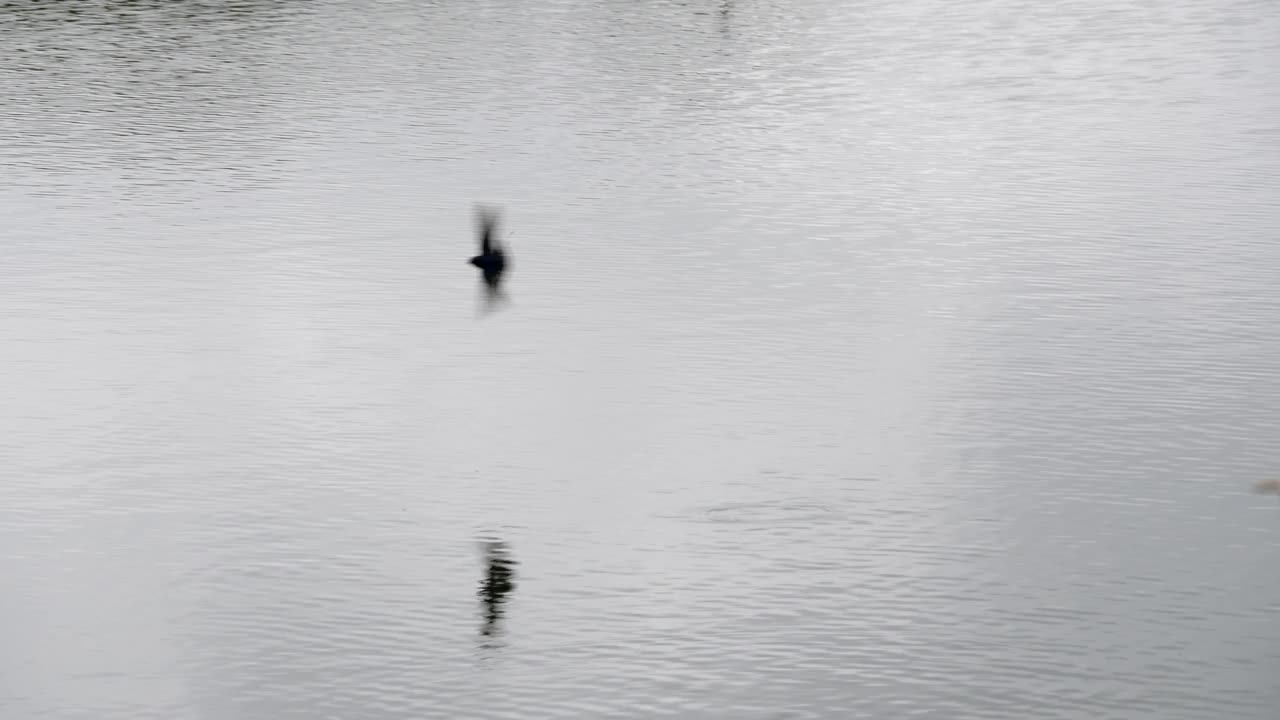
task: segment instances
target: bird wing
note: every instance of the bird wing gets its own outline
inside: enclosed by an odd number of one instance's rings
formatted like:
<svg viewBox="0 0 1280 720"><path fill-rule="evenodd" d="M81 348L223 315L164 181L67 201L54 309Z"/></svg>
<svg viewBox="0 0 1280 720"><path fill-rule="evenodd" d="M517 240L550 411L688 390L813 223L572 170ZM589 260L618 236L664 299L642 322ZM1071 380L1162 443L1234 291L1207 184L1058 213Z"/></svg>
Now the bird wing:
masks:
<svg viewBox="0 0 1280 720"><path fill-rule="evenodd" d="M496 231L497 219L495 214L491 211L482 207L478 211L481 254L486 255L490 254L497 248Z"/></svg>

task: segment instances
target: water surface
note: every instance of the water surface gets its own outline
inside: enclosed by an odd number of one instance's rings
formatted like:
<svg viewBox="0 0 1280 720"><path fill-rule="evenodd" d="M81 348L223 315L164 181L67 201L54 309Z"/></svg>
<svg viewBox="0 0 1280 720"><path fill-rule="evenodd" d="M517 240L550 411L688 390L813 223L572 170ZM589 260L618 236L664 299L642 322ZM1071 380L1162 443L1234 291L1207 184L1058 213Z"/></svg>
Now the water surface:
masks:
<svg viewBox="0 0 1280 720"><path fill-rule="evenodd" d="M1280 426L1280 85L1280 12L1260 1L1074 3L796 0L370 2L12 2L0 10L0 76L11 100L0 106L0 469L0 710L6 718L858 718L1270 719L1279 705L1280 504L1249 489L1280 470L1273 429ZM471 228L474 202L502 204L513 258L508 307L479 316Z"/></svg>

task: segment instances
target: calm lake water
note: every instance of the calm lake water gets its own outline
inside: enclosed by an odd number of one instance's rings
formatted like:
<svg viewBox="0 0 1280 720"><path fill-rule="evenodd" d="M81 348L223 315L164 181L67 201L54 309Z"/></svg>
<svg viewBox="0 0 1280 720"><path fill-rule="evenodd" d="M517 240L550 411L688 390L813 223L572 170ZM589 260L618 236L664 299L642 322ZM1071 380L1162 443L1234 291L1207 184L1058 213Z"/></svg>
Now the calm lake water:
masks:
<svg viewBox="0 0 1280 720"><path fill-rule="evenodd" d="M1249 488L1280 470L1280 7L1266 0L1035 2L1027 0L485 0L17 2L0 7L0 573L0 715L7 720L522 718L996 718L1273 720L1280 703L1280 503ZM513 259L508 306L482 315L472 254L474 203L501 205Z"/></svg>

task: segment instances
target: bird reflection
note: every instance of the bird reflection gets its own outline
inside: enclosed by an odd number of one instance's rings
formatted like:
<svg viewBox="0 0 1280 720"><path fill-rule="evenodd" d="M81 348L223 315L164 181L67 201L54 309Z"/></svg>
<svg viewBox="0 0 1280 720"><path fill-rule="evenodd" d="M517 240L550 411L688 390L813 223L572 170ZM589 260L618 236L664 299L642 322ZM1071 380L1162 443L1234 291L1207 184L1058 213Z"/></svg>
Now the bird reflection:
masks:
<svg viewBox="0 0 1280 720"><path fill-rule="evenodd" d="M733 0L720 0L717 10L717 24L719 33L725 40L729 39L732 33L732 22Z"/></svg>
<svg viewBox="0 0 1280 720"><path fill-rule="evenodd" d="M511 557L507 544L500 541L487 541L482 543L485 566L485 575L480 582L477 594L481 600L484 621L479 632L485 637L492 637L500 632L500 626L508 594L515 588L514 578L516 561Z"/></svg>
<svg viewBox="0 0 1280 720"><path fill-rule="evenodd" d="M1276 479L1270 479L1257 482L1254 486L1254 491L1261 494L1273 494L1280 495L1280 480Z"/></svg>
<svg viewBox="0 0 1280 720"><path fill-rule="evenodd" d="M489 311L495 308L499 302L505 299L501 284L509 265L506 251L497 236L498 213L489 208L477 206L477 217L479 236L480 253L468 261L480 270L483 283L484 301L484 310Z"/></svg>

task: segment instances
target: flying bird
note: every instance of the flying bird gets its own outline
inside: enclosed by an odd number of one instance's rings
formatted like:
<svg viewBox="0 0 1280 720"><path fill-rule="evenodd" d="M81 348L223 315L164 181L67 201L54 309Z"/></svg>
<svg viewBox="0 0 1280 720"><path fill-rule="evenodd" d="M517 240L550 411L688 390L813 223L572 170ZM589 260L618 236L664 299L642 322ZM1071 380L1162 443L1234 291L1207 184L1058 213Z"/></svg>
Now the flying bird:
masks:
<svg viewBox="0 0 1280 720"><path fill-rule="evenodd" d="M508 266L506 253L497 237L497 215L492 211L483 207L478 209L480 254L470 258L469 263L480 269L490 300L496 298L500 293L501 282Z"/></svg>

